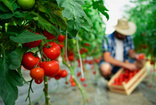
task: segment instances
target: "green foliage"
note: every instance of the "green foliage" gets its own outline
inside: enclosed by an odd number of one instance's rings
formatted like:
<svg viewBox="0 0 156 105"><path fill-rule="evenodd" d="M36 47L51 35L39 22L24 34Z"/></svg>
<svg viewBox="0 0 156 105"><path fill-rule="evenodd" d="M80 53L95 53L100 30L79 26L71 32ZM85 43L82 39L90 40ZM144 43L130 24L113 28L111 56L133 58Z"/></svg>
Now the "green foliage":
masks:
<svg viewBox="0 0 156 105"><path fill-rule="evenodd" d="M42 35L38 35L28 31L27 29L26 31L22 32L18 37L10 36L10 39L17 43L23 43L21 44L31 42L43 39L46 39L46 37Z"/></svg>
<svg viewBox="0 0 156 105"><path fill-rule="evenodd" d="M3 58L0 58L0 82L1 80L0 85L0 95L2 98L5 104L6 105L14 105L15 103L16 98L17 100L18 95L18 91L17 86L22 86L23 84L20 76L16 70L20 65L20 59L19 61L17 52L13 52L8 55L5 55L5 52L3 52ZM17 59L14 59L15 58Z"/></svg>
<svg viewBox="0 0 156 105"><path fill-rule="evenodd" d="M131 20L135 22L137 26L137 30L134 36L134 43L136 47L137 52L141 53L142 52L146 53L147 56L152 56L152 59L155 59L156 55L156 40L155 42L156 38L155 34L156 32L155 28L156 26L156 1L154 0L147 1L145 0L136 0L132 2L136 4L136 6L132 8L128 8L127 12L129 15Z"/></svg>

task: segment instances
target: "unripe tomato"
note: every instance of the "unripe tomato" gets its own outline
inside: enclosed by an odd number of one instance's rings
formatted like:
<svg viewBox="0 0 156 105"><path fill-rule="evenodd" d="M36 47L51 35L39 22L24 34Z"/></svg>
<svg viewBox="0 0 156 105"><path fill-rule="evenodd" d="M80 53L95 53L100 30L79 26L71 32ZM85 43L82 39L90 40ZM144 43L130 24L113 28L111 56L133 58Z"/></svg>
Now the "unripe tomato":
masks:
<svg viewBox="0 0 156 105"><path fill-rule="evenodd" d="M55 36L47 31L45 29L44 32L44 36L48 38L47 39L51 40L55 38Z"/></svg>
<svg viewBox="0 0 156 105"><path fill-rule="evenodd" d="M47 46L48 48L48 44L46 43L43 48L43 51L46 56L52 60L55 60L60 54L61 53L61 49L60 49L59 45L58 45L54 42L49 42L49 46L50 45L48 49Z"/></svg>
<svg viewBox="0 0 156 105"><path fill-rule="evenodd" d="M59 35L57 39L59 42L63 42L64 41L66 36L64 35Z"/></svg>
<svg viewBox="0 0 156 105"><path fill-rule="evenodd" d="M62 79L63 78L67 77L68 73L66 70L63 70L61 74Z"/></svg>
<svg viewBox="0 0 156 105"><path fill-rule="evenodd" d="M42 68L36 67L38 68L35 68L30 71L30 75L33 79L38 80L42 79L44 76L44 70Z"/></svg>
<svg viewBox="0 0 156 105"><path fill-rule="evenodd" d="M49 61L47 62L45 61L41 63L40 67L44 69L44 72L46 76L52 77L56 75L58 73L59 69L59 65L57 61L53 60L54 61Z"/></svg>
<svg viewBox="0 0 156 105"><path fill-rule="evenodd" d="M37 57L39 56L35 57L32 52L28 52L24 54L22 59L22 63L23 67L29 70L33 69L35 66L35 65L39 66L41 62L39 57Z"/></svg>
<svg viewBox="0 0 156 105"><path fill-rule="evenodd" d="M23 9L26 10L30 9L34 6L35 2L35 0L17 0L18 5Z"/></svg>

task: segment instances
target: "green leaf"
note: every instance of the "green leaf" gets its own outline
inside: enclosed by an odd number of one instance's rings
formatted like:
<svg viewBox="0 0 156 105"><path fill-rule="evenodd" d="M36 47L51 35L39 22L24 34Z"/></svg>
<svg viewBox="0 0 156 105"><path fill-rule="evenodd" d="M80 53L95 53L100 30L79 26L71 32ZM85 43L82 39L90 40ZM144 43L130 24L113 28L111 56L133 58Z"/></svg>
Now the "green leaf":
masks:
<svg viewBox="0 0 156 105"><path fill-rule="evenodd" d="M14 13L6 12L8 13L0 12L0 19L8 19L14 16Z"/></svg>
<svg viewBox="0 0 156 105"><path fill-rule="evenodd" d="M13 12L13 8L11 3L7 0L2 0L2 1L6 6L7 7Z"/></svg>
<svg viewBox="0 0 156 105"><path fill-rule="evenodd" d="M10 53L9 56L9 60L10 64L9 65L9 69L13 69L11 70L19 68L21 63L19 59L18 53L15 51L14 51Z"/></svg>
<svg viewBox="0 0 156 105"><path fill-rule="evenodd" d="M0 1L0 10L3 12L9 12L10 10L5 6L3 2Z"/></svg>
<svg viewBox="0 0 156 105"><path fill-rule="evenodd" d="M39 15L38 19L38 23L40 27L44 30L45 29L49 32L53 34L54 36L58 36L59 34L57 27L45 19Z"/></svg>
<svg viewBox="0 0 156 105"><path fill-rule="evenodd" d="M11 70L9 69L9 65L8 65L9 63L7 59L7 58L2 59L1 57L0 60L0 82L1 80L0 85L0 95L2 98L5 105L15 105L15 100L17 99L18 95L18 90L17 86L22 86L23 84L21 78L17 72L16 70Z"/></svg>
<svg viewBox="0 0 156 105"><path fill-rule="evenodd" d="M22 32L18 37L10 36L10 39L15 42L18 43L23 43L21 44L31 42L43 39L46 39L46 37L42 35L38 35L28 31L27 29L26 31Z"/></svg>
<svg viewBox="0 0 156 105"><path fill-rule="evenodd" d="M74 29L79 30L81 27L81 25L83 21L82 21L83 19L86 15L81 6L82 4L83 6L84 2L83 0L57 0L57 2L59 6L64 8L64 10L62 12L63 16L67 18L67 20L71 21L72 19L74 22L74 24L69 24L67 25L72 25L74 26L70 26L68 27L73 27Z"/></svg>

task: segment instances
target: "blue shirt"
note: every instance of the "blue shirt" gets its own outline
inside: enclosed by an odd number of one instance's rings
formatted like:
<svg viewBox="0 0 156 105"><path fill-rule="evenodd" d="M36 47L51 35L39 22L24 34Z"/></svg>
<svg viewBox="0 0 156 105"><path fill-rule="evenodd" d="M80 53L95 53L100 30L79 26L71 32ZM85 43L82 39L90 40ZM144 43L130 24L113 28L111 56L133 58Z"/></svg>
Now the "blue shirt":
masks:
<svg viewBox="0 0 156 105"><path fill-rule="evenodd" d="M115 55L116 46L114 32L112 34L108 35L106 36L108 37L104 37L102 41L102 49L103 53L106 52L110 52L112 57L115 58L116 53ZM134 49L134 46L132 36L128 35L130 36L126 36L126 37L123 41L123 54L124 58L123 56L124 60L124 61L128 59L128 53L130 49ZM103 56L101 61L104 61Z"/></svg>

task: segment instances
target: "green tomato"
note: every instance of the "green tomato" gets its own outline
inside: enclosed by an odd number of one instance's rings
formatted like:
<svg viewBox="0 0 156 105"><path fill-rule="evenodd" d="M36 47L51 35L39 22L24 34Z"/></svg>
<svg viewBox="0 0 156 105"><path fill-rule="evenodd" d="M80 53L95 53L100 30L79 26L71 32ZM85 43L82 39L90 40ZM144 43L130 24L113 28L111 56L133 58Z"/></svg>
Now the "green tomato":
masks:
<svg viewBox="0 0 156 105"><path fill-rule="evenodd" d="M17 0L18 5L23 9L26 10L30 9L34 6L35 2L35 0Z"/></svg>

